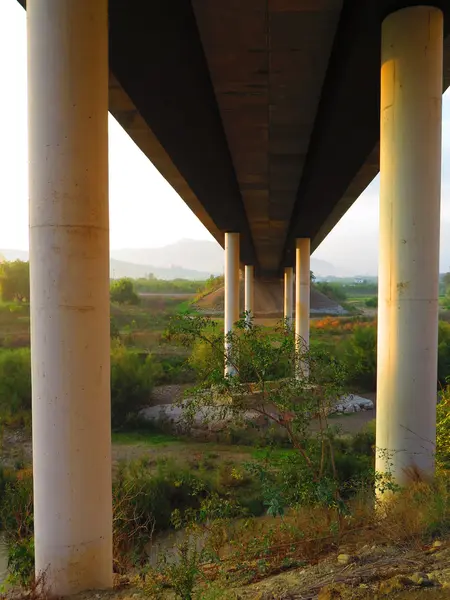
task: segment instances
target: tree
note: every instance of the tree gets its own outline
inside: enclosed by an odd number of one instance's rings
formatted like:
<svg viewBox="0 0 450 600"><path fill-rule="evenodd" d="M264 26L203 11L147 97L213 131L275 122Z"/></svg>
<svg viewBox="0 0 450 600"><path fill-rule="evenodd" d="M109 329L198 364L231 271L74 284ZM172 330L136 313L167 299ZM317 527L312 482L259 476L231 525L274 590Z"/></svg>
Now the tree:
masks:
<svg viewBox="0 0 450 600"><path fill-rule="evenodd" d="M110 288L110 297L111 301L120 304L130 304L135 305L139 303L139 298L134 290L134 286L133 281L129 278L122 278L112 282Z"/></svg>
<svg viewBox="0 0 450 600"><path fill-rule="evenodd" d="M285 472L281 478L284 482L275 495L269 483L279 477L279 467L260 463L254 472L263 483L267 482L267 497L263 498L270 514L282 514L283 505L322 502L339 510L343 508L341 487L336 468L334 445L334 431L328 417L345 392L346 370L338 361L324 352L308 350L301 338L296 338L281 324L273 333L243 318L235 325L235 329L226 336L227 346L233 349L230 353L225 349L223 332L214 320L198 315L183 316L178 315L171 320L169 334L184 346L193 350L194 360L189 361L197 372L199 386L189 391L189 400L185 399L181 402L187 427L193 424L199 411L207 420L222 422L227 420L235 426L244 426L249 411L289 442L294 452L289 461L294 461L297 476L295 486ZM309 375L298 374L297 365L299 360L308 365ZM224 375L224 365L232 365L236 375ZM310 426L313 420L319 424L315 431Z"/></svg>
<svg viewBox="0 0 450 600"><path fill-rule="evenodd" d="M8 302L17 301L22 302L29 301L30 292L29 269L29 263L23 261L18 260L11 262L6 261L0 264L0 281L1 297L4 302Z"/></svg>

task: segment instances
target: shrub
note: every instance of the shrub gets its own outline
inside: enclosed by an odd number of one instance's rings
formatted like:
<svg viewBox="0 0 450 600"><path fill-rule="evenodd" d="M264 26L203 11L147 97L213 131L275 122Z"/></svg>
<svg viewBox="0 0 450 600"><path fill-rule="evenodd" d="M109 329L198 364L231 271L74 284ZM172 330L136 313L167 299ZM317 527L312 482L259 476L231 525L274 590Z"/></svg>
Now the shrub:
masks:
<svg viewBox="0 0 450 600"><path fill-rule="evenodd" d="M376 296L372 296L374 297L368 298L365 302L365 306L369 308L377 308L378 306L378 297Z"/></svg>
<svg viewBox="0 0 450 600"><path fill-rule="evenodd" d="M31 583L34 573L34 543L33 494L33 483L31 470L23 470L16 473L14 477L10 475L0 500L0 519L6 544L8 560L9 580L13 582L25 587Z"/></svg>
<svg viewBox="0 0 450 600"><path fill-rule="evenodd" d="M450 323L439 321L438 336L438 380L441 385L445 385L446 380L450 373Z"/></svg>
<svg viewBox="0 0 450 600"><path fill-rule="evenodd" d="M0 416L9 417L31 410L31 361L29 349L0 350Z"/></svg>
<svg viewBox="0 0 450 600"><path fill-rule="evenodd" d="M332 300L339 302L344 301L348 298L346 292L341 284L324 282L320 282L314 284L317 289L323 294Z"/></svg>
<svg viewBox="0 0 450 600"><path fill-rule="evenodd" d="M133 281L129 278L122 278L112 282L110 286L110 297L111 301L120 304L128 304L135 305L139 303L139 298L134 290L134 286Z"/></svg>
<svg viewBox="0 0 450 600"><path fill-rule="evenodd" d="M450 386L448 386L441 392L437 407L437 430L436 453L436 461L439 468L446 470L450 470Z"/></svg>
<svg viewBox="0 0 450 600"><path fill-rule="evenodd" d="M137 352L128 349L120 344L112 346L111 355L111 419L113 428L123 427L127 423L127 418L138 413L140 409L149 403L149 397L153 387L155 379L161 376L161 366L157 363L152 355L143 356Z"/></svg>
<svg viewBox="0 0 450 600"><path fill-rule="evenodd" d="M361 326L355 328L353 335L343 343L341 352L347 368L348 375L348 383L359 386L365 389L371 390L375 389L376 385L377 353L377 332L375 326Z"/></svg>

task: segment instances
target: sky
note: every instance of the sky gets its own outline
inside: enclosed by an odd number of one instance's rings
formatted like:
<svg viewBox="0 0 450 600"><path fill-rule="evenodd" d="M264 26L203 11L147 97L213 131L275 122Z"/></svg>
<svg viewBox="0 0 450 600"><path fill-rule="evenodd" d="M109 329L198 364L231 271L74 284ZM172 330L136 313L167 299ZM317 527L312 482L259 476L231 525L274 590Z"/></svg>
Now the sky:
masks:
<svg viewBox="0 0 450 600"><path fill-rule="evenodd" d="M110 238L110 249L160 247L183 238L213 240L211 235L118 124L110 114L109 118ZM3 89L0 100L0 248L28 250L27 125L26 36L25 12L16 0L0 0L0 72L2 76ZM377 274L379 206L379 176L368 187L313 255L332 264L343 274ZM441 271L450 271L450 93L445 93L443 101L443 152L441 238Z"/></svg>

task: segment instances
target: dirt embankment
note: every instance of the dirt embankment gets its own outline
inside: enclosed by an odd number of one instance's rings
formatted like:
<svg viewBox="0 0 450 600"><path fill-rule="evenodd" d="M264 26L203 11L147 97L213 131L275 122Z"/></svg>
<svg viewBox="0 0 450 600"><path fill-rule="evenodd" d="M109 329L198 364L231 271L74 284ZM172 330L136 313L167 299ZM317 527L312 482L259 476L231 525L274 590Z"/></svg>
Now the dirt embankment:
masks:
<svg viewBox="0 0 450 600"><path fill-rule="evenodd" d="M282 318L284 310L284 294L282 281L276 280L269 280L267 281L255 279L254 311L256 316L273 317L277 317ZM327 314L336 315L345 313L341 306L324 295L312 286L311 291L310 305L311 315L320 314ZM224 288L222 287L202 298L197 303L198 308L206 312L217 313L223 313L224 307ZM240 306L244 307L244 282L240 281Z"/></svg>

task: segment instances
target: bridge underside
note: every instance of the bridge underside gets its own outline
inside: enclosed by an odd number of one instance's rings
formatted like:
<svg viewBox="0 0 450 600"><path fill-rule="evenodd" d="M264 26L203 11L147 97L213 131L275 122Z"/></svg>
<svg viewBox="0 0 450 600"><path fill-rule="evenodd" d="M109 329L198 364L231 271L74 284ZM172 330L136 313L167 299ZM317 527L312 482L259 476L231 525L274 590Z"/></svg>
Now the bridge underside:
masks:
<svg viewBox="0 0 450 600"><path fill-rule="evenodd" d="M416 0L256 0L220 2L213 0L178 0L174 3L163 0L109 0L110 111L222 246L227 230L241 233L240 262L253 265L261 276L280 274L284 266L293 265L295 238L310 237L312 251L316 248L378 172L381 22L388 13L406 6L427 4ZM444 47L444 90L450 82L450 36L446 36ZM450 1L436 0L431 3L450 15Z"/></svg>
<svg viewBox="0 0 450 600"><path fill-rule="evenodd" d="M313 251L379 171L379 113L381 21L388 12L415 2L379 0L254 0L220 3L213 0L178 0L175 8L165 0L135 0L132 7L123 0L110 0L110 67L114 76L109 106L113 114L222 245L224 231L241 232L241 262L255 265L260 275L279 274L284 266L293 265L295 237L310 237ZM444 51L444 89L449 84L450 38L446 39ZM434 2L447 12L450 2ZM122 95L129 96L125 107L119 99Z"/></svg>

